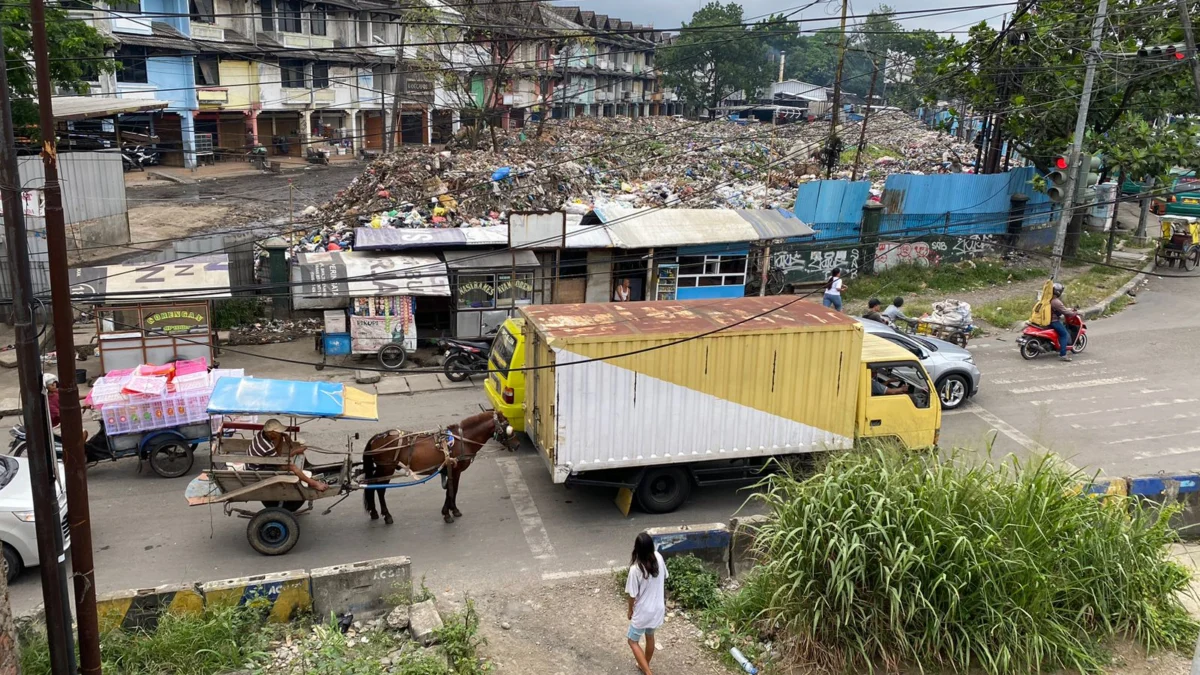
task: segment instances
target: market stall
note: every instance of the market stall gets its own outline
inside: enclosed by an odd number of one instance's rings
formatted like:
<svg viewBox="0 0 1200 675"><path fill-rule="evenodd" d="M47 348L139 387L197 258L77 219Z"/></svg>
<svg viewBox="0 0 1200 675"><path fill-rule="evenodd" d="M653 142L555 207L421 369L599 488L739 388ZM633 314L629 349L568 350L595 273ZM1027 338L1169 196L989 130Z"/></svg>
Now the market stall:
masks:
<svg viewBox="0 0 1200 675"><path fill-rule="evenodd" d="M461 338L486 336L514 314L518 306L533 304L534 286L534 275L540 264L536 254L529 250L485 252L467 250L443 252L454 292L455 336Z"/></svg>

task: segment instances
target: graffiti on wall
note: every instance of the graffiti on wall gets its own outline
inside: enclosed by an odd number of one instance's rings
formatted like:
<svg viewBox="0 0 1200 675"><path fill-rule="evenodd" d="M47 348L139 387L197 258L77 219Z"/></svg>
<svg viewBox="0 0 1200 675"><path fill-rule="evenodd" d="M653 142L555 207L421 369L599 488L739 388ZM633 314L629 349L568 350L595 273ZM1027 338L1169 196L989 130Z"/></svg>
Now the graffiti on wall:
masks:
<svg viewBox="0 0 1200 675"><path fill-rule="evenodd" d="M794 282L825 279L833 269L838 268L851 277L857 276L860 256L859 248L853 249L799 249L778 251L772 255L771 262L772 269L781 271L789 281Z"/></svg>
<svg viewBox="0 0 1200 675"><path fill-rule="evenodd" d="M956 262L990 254L997 250L997 235L970 235L961 237L941 236L930 236L917 241L881 241L875 247L872 270L876 273L902 265L934 266L946 262ZM824 280L835 266L852 277L860 272L861 248L826 248L799 246L773 252L771 259L772 269L781 271L788 283L800 283Z"/></svg>

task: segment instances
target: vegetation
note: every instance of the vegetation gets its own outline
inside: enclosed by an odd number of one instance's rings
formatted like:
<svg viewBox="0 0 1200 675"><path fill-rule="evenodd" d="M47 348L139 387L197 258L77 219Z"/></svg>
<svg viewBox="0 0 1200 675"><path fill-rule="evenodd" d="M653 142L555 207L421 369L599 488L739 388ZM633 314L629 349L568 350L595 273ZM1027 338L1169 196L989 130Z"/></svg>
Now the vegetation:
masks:
<svg viewBox="0 0 1200 675"><path fill-rule="evenodd" d="M455 675L476 675L491 671L491 664L485 661L481 661L477 653L479 648L487 642L478 634L479 617L472 601L468 599L465 609L460 613L449 615L444 621L444 625L436 631L440 650L445 656L450 668L449 672Z"/></svg>
<svg viewBox="0 0 1200 675"><path fill-rule="evenodd" d="M697 10L689 22L684 22L677 38L656 55L667 89L677 89L681 98L693 104L715 108L722 99L739 90L752 94L759 87L769 83L767 47L756 30L743 27L743 8L734 1L724 5L714 1Z"/></svg>
<svg viewBox="0 0 1200 675"><path fill-rule="evenodd" d="M763 561L739 591L720 605L719 625L733 637L748 629L773 642L783 655L844 671L893 670L912 663L960 671L977 670L991 674L1071 668L1096 673L1105 663L1104 640L1131 635L1148 649L1189 647L1198 630L1178 597L1189 588L1189 572L1168 558L1166 546L1176 538L1167 524L1172 508L1155 514L1128 497L1081 497L1079 485L1088 479L1052 458L970 466L955 455L944 461L934 455L871 448L835 456L815 475L803 480L785 471L764 480L762 499L773 519L760 530L756 544Z"/></svg>
<svg viewBox="0 0 1200 675"><path fill-rule="evenodd" d="M1028 320L1031 315L1031 311L1036 300L1036 293L1032 295L1025 294L981 304L972 308L974 318L997 328L1007 329L1018 322Z"/></svg>
<svg viewBox="0 0 1200 675"><path fill-rule="evenodd" d="M227 330L239 326L252 323L262 317L263 306L256 298L234 298L214 300L214 324L220 330Z"/></svg>
<svg viewBox="0 0 1200 675"><path fill-rule="evenodd" d="M707 568L700 559L692 555L685 555L667 560L668 575L666 583L666 588L669 598L685 609L690 610L707 610L717 607L720 601L720 595L717 575Z"/></svg>
<svg viewBox="0 0 1200 675"><path fill-rule="evenodd" d="M864 300L877 296L886 303L891 297L908 295L929 291L945 293L958 293L986 287L1042 277L1047 274L1047 270L1036 267L1010 267L1001 261L983 259L952 264L942 264L930 267L917 265L900 265L871 276L861 276L847 282L843 295L848 300Z"/></svg>

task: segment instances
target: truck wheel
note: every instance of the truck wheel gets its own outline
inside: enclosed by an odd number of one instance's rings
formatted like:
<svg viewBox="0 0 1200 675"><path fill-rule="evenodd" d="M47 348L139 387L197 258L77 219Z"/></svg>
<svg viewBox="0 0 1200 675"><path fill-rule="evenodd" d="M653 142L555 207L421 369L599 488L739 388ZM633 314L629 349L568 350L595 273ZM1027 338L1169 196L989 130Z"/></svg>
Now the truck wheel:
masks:
<svg viewBox="0 0 1200 675"><path fill-rule="evenodd" d="M638 501L643 510L649 513L666 513L674 511L685 502L692 488L689 476L683 469L674 466L666 468L652 469L645 474L637 489Z"/></svg>
<svg viewBox="0 0 1200 675"><path fill-rule="evenodd" d="M282 555L291 550L299 540L299 524L294 515L281 508L267 508L258 512L252 517L247 529L247 534L250 545L259 553L265 555Z"/></svg>

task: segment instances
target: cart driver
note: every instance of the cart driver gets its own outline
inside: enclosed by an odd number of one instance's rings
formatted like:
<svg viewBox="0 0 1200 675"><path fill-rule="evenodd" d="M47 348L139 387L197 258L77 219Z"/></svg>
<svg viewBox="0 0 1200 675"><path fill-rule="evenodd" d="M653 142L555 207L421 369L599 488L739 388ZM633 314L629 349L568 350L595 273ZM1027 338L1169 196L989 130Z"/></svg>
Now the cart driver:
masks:
<svg viewBox="0 0 1200 675"><path fill-rule="evenodd" d="M273 418L268 420L254 437L247 453L253 457L276 457L285 455L292 459L288 466L301 482L318 491L324 491L329 487L325 483L311 477L311 472L303 470L301 466L306 448L299 440L294 440L287 436L287 428L278 420ZM247 464L247 469L264 471L276 469L274 465L263 465ZM296 457L300 458L297 464Z"/></svg>

